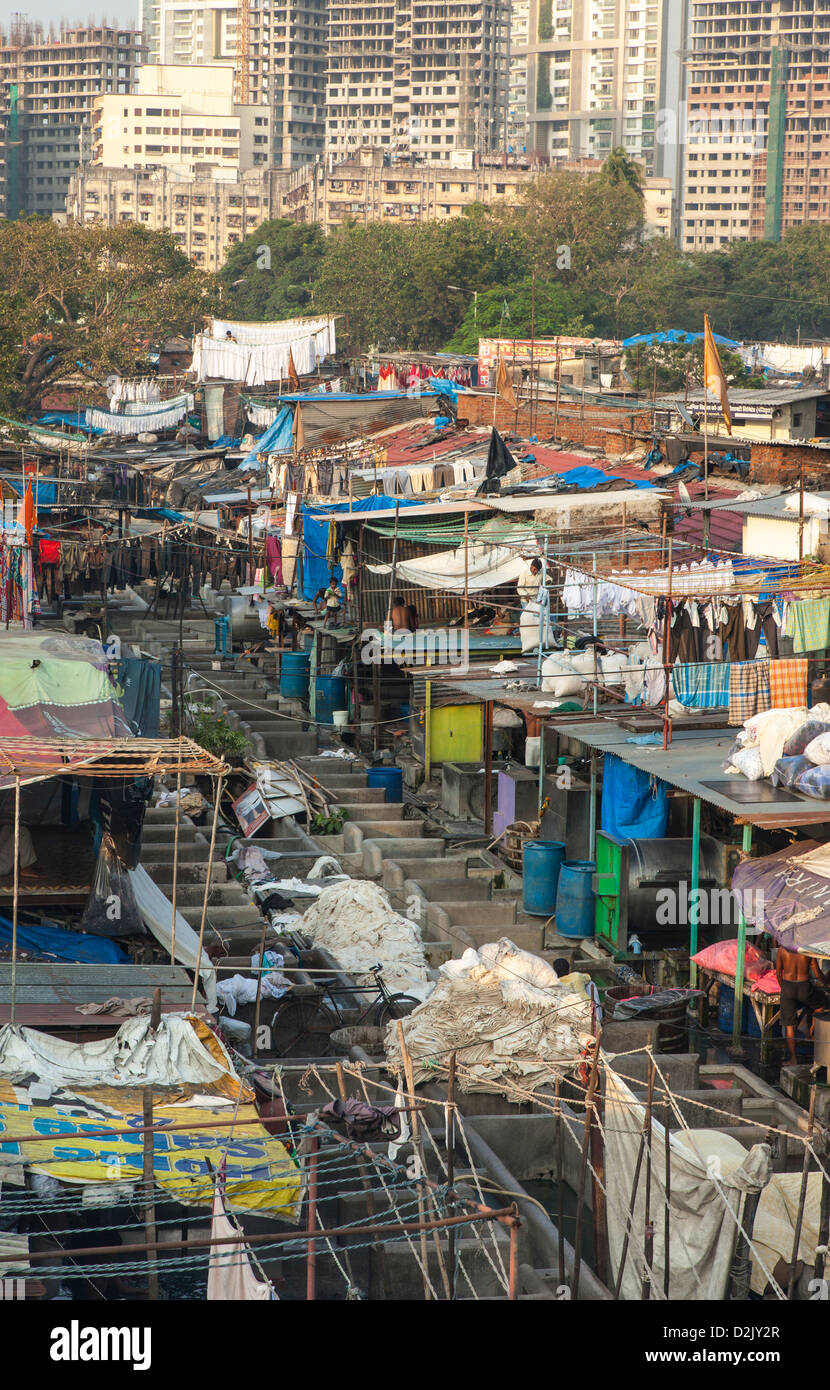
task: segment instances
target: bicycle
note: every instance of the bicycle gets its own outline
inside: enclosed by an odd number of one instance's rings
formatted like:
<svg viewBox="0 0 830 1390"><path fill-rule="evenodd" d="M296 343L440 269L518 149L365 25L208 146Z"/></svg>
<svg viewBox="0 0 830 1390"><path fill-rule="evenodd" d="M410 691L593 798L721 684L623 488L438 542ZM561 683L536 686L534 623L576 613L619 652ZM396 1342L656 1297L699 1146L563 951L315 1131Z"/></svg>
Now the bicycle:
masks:
<svg viewBox="0 0 830 1390"><path fill-rule="evenodd" d="M374 976L375 985L345 986L334 980L294 988L274 1015L272 1026L273 1051L279 1056L322 1056L328 1052L331 1044L330 1034L335 1028L369 1023L382 1028L389 1022L408 1016L422 1001L413 996L390 992L382 977L382 965L376 964L367 972ZM371 994L370 1000L358 1017L345 1017L339 1001L344 997L363 996Z"/></svg>

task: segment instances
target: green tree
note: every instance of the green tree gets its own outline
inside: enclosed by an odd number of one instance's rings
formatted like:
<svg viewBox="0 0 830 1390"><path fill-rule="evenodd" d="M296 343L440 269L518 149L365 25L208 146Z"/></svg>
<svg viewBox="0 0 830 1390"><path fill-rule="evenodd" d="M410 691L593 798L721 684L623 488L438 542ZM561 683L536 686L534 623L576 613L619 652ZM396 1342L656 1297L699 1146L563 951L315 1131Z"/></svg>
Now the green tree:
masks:
<svg viewBox="0 0 830 1390"><path fill-rule="evenodd" d="M620 146L614 146L603 163L601 172L603 177L612 184L623 184L633 189L643 199L643 173L642 166L628 156L624 148Z"/></svg>
<svg viewBox="0 0 830 1390"><path fill-rule="evenodd" d="M537 337L576 336L593 336L593 327L586 317L591 308L586 296L579 291L556 282L536 279L535 292L529 275L520 280L489 289L478 297L477 311L471 304L462 322L447 345L449 351L476 354L480 337L529 338L532 330Z"/></svg>
<svg viewBox="0 0 830 1390"><path fill-rule="evenodd" d="M685 389L686 384L693 389L703 387L704 351L703 339L687 344L645 344L626 352L626 373L637 391L650 391L654 388L656 370L656 384L658 393ZM744 388L763 385L763 380L750 374L745 367L739 353L719 344L718 353L729 386Z"/></svg>
<svg viewBox="0 0 830 1390"><path fill-rule="evenodd" d="M223 292L223 308L228 317L255 321L284 319L314 312L315 285L324 256L325 241L320 224L298 224L285 219L264 221L259 228L232 247L218 278Z"/></svg>
<svg viewBox="0 0 830 1390"><path fill-rule="evenodd" d="M0 293L15 296L15 338L18 354L15 378L4 387L17 409L27 410L36 405L48 383L80 370L96 385L112 372L132 373L162 337L179 332L191 334L215 306L215 280L192 266L168 232L155 232L132 223L113 227L60 225L39 218L0 223Z"/></svg>

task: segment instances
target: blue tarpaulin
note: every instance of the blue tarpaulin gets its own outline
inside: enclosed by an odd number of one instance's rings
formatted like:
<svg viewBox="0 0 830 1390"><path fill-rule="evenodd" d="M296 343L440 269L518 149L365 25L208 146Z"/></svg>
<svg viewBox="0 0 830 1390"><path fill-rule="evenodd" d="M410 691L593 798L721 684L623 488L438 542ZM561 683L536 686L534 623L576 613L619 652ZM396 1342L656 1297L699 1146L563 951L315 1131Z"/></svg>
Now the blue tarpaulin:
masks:
<svg viewBox="0 0 830 1390"><path fill-rule="evenodd" d="M702 339L704 335L700 332L690 332L682 330L665 330L665 331L636 335L623 341L623 348L627 349L641 345L667 344L672 345L691 345ZM712 337L716 343L735 350L741 345L734 341L713 333Z"/></svg>
<svg viewBox="0 0 830 1390"><path fill-rule="evenodd" d="M601 830L622 839L660 838L665 836L668 824L667 783L640 769L627 764L614 754L606 753L604 758L601 809Z"/></svg>
<svg viewBox="0 0 830 1390"><path fill-rule="evenodd" d="M262 466L257 458L257 454L287 451L292 447L293 412L290 408L283 406L272 423L265 432L255 443L252 449L240 465L240 469L257 469Z"/></svg>
<svg viewBox="0 0 830 1390"><path fill-rule="evenodd" d="M142 658L122 658L118 661L118 680L124 692L121 701L127 721L135 728L137 736L156 739L159 735L160 712L161 663Z"/></svg>
<svg viewBox="0 0 830 1390"><path fill-rule="evenodd" d="M18 923L17 932L18 949L29 950L44 956L62 960L95 963L128 963L129 957L115 942L107 938L46 925L35 926ZM12 940L12 921L0 916L0 940L10 944Z"/></svg>
<svg viewBox="0 0 830 1390"><path fill-rule="evenodd" d="M303 554L303 597L307 600L313 600L316 594L327 586L332 568L338 580L342 580L342 568L338 565L332 566L326 557L328 544L329 522L337 519L338 514L350 511L350 504L346 502L325 507L312 507L304 503L302 508L304 549ZM351 504L351 512L370 512L394 509L396 505L400 508L423 505L414 499L396 499L385 496L373 496L355 500Z"/></svg>
<svg viewBox="0 0 830 1390"><path fill-rule="evenodd" d="M36 505L45 507L55 504L57 499L57 483L32 478L32 494ZM24 483L20 480L14 480L10 478L5 478L9 485L19 497L24 495ZM28 477L25 484L28 485Z"/></svg>
<svg viewBox="0 0 830 1390"><path fill-rule="evenodd" d="M609 481L619 481L627 483L631 480L621 479L615 475L606 473L599 469L588 466L581 466L556 474L564 481L581 489L590 489ZM635 481L634 486L641 489L645 488L652 489L655 485L645 480Z"/></svg>

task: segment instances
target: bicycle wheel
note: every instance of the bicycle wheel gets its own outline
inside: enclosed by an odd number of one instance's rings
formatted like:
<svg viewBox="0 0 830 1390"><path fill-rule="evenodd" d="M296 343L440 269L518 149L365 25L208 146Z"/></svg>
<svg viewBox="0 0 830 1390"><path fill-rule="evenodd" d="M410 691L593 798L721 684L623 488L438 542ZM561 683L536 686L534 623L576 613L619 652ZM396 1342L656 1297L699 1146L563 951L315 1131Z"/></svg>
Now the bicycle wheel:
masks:
<svg viewBox="0 0 830 1390"><path fill-rule="evenodd" d="M398 993L380 1001L375 1012L375 1026L385 1026L388 1022L407 1017L419 1006L422 1001L414 997L402 993Z"/></svg>
<svg viewBox="0 0 830 1390"><path fill-rule="evenodd" d="M324 1055L329 1045L329 1031L332 1026L328 1012L317 1001L301 998L286 1003L275 1015L272 1025L272 1040L273 1050L277 1056L290 1057L316 1057Z"/></svg>

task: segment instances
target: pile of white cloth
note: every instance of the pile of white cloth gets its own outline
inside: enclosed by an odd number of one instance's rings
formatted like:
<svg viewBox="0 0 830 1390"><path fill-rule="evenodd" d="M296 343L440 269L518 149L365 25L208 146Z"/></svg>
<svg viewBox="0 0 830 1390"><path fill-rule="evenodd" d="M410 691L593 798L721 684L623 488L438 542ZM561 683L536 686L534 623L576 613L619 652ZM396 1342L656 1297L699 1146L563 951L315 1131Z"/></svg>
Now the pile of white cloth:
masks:
<svg viewBox="0 0 830 1390"><path fill-rule="evenodd" d="M369 972L374 964L382 964L384 981L388 989L424 998L429 986L427 964L417 923L395 912L385 891L371 882L350 879L324 888L302 919L301 930L309 936L314 945L325 948L337 961L343 971L354 976L358 983L371 985L374 978Z"/></svg>
<svg viewBox="0 0 830 1390"><path fill-rule="evenodd" d="M535 1091L573 1069L590 1037L592 1007L584 992L576 994L570 984L563 984L552 967L538 957L515 946L508 938L466 951L460 960L452 960L440 967L438 983L427 1001L402 1022L406 1045L412 1057L416 1083L435 1076L435 1066L446 1071L450 1053L457 1051L460 1087L464 1091L502 1092L516 1102L525 1098L511 1091L511 1081L526 1091ZM401 1061L396 1022L389 1026L385 1040L387 1060L391 1067L399 1070Z"/></svg>

